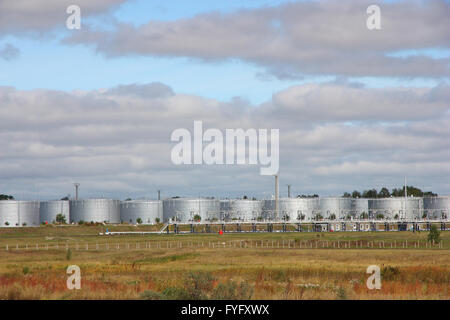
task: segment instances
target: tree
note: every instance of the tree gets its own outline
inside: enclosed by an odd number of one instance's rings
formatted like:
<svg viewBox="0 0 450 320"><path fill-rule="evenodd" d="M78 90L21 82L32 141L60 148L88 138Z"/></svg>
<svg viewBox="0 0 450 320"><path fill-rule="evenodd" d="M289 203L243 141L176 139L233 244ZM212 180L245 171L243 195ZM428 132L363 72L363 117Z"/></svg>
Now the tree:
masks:
<svg viewBox="0 0 450 320"><path fill-rule="evenodd" d="M376 217L376 219L380 220L384 219L384 215L382 214L377 214Z"/></svg>
<svg viewBox="0 0 450 320"><path fill-rule="evenodd" d="M383 187L378 194L379 197L382 198L386 198L390 197L390 193L388 189L385 187Z"/></svg>
<svg viewBox="0 0 450 320"><path fill-rule="evenodd" d="M137 224L142 224L142 219L141 218L137 218L136 221Z"/></svg>
<svg viewBox="0 0 450 320"><path fill-rule="evenodd" d="M14 200L14 197L10 195L2 194L0 194L0 200Z"/></svg>
<svg viewBox="0 0 450 320"><path fill-rule="evenodd" d="M350 198L351 196L351 194L347 192L344 192L343 196L341 197L346 198Z"/></svg>
<svg viewBox="0 0 450 320"><path fill-rule="evenodd" d="M440 240L440 232L437 227L436 225L431 225L429 233L427 239L431 242L439 242Z"/></svg>
<svg viewBox="0 0 450 320"><path fill-rule="evenodd" d="M330 215L329 218L331 220L335 220L336 219L336 215L334 213Z"/></svg>
<svg viewBox="0 0 450 320"><path fill-rule="evenodd" d="M247 200L248 198L245 194L243 197L244 200Z"/></svg>
<svg viewBox="0 0 450 320"><path fill-rule="evenodd" d="M369 213L363 212L362 212L360 216L361 219L367 219L369 217L368 214Z"/></svg>
<svg viewBox="0 0 450 320"><path fill-rule="evenodd" d="M361 193L355 190L355 191L352 192L352 198L361 198Z"/></svg>
<svg viewBox="0 0 450 320"><path fill-rule="evenodd" d="M155 218L155 221L157 224L160 223L160 218Z"/></svg>
<svg viewBox="0 0 450 320"><path fill-rule="evenodd" d="M365 190L362 195L363 198L377 198L377 191L376 189L372 189L370 190Z"/></svg>
<svg viewBox="0 0 450 320"><path fill-rule="evenodd" d="M65 224L66 223L66 219L65 215L64 215L60 213L61 214L57 214L56 218L56 222L59 223Z"/></svg>
<svg viewBox="0 0 450 320"><path fill-rule="evenodd" d="M68 201L69 200L69 196L66 196L60 199L60 200L64 201Z"/></svg>
<svg viewBox="0 0 450 320"><path fill-rule="evenodd" d="M193 220L196 221L200 222L201 220L201 216L197 214L195 216L194 214Z"/></svg>

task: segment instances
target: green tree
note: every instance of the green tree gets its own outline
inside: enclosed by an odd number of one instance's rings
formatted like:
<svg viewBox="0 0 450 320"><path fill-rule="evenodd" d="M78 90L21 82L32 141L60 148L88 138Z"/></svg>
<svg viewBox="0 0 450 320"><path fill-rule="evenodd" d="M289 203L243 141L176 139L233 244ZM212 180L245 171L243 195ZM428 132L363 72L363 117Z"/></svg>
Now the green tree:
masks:
<svg viewBox="0 0 450 320"><path fill-rule="evenodd" d="M351 194L347 192L344 192L343 196L341 197L346 198L350 198L351 196Z"/></svg>
<svg viewBox="0 0 450 320"><path fill-rule="evenodd" d="M137 218L136 221L137 224L142 224L142 219L141 218Z"/></svg>
<svg viewBox="0 0 450 320"><path fill-rule="evenodd" d="M0 194L0 200L14 200L14 197L10 195L2 194Z"/></svg>
<svg viewBox="0 0 450 320"><path fill-rule="evenodd" d="M363 198L377 198L378 194L376 189L372 189L370 190L365 190L362 195Z"/></svg>
<svg viewBox="0 0 450 320"><path fill-rule="evenodd" d="M155 221L157 224L160 223L160 218L155 218Z"/></svg>
<svg viewBox="0 0 450 320"><path fill-rule="evenodd" d="M383 187L378 194L379 197L382 198L386 198L390 197L390 193L388 189L384 187Z"/></svg>
<svg viewBox="0 0 450 320"><path fill-rule="evenodd" d="M361 198L361 193L355 190L355 191L352 192L352 198Z"/></svg>
<svg viewBox="0 0 450 320"><path fill-rule="evenodd" d="M56 218L56 222L59 223L64 224L66 223L66 219L65 215L64 215L60 213L61 214L57 214Z"/></svg>
<svg viewBox="0 0 450 320"><path fill-rule="evenodd" d="M331 220L335 220L336 219L336 215L334 213L330 215L329 218Z"/></svg>
<svg viewBox="0 0 450 320"><path fill-rule="evenodd" d="M199 221L197 222L201 221L201 216L197 214L195 216L194 214L193 220L195 221Z"/></svg>
<svg viewBox="0 0 450 320"><path fill-rule="evenodd" d="M428 241L433 242L431 241L438 242L440 241L440 232L437 227L436 225L431 225L430 230L427 237Z"/></svg>

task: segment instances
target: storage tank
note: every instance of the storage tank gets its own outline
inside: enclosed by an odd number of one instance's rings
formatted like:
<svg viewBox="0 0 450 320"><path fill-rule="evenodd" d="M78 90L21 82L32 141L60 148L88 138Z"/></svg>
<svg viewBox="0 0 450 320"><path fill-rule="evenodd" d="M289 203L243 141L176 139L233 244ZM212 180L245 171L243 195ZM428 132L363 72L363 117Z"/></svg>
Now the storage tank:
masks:
<svg viewBox="0 0 450 320"><path fill-rule="evenodd" d="M321 216L325 219L329 219L334 216L335 219L344 219L352 213L352 198L327 197L325 198L320 198L319 202L320 208L320 212Z"/></svg>
<svg viewBox="0 0 450 320"><path fill-rule="evenodd" d="M0 227L22 227L39 226L39 202L35 201L24 201L7 200L3 201L0 201Z"/></svg>
<svg viewBox="0 0 450 320"><path fill-rule="evenodd" d="M43 223L47 222L52 223L56 222L56 218L58 214L64 215L68 224L70 222L69 211L69 201L61 200L55 201L46 201L40 202L40 222Z"/></svg>
<svg viewBox="0 0 450 320"><path fill-rule="evenodd" d="M229 208L229 219L231 220L242 221L246 222L253 221L262 220L262 201L258 200L238 199L229 200L228 206Z"/></svg>
<svg viewBox="0 0 450 320"><path fill-rule="evenodd" d="M404 213L404 198L400 197L394 198L387 198L373 199L369 199L369 215L370 219L391 219L396 220L405 218L406 216Z"/></svg>
<svg viewBox="0 0 450 320"><path fill-rule="evenodd" d="M201 217L200 221L202 222L219 220L220 216L220 202L219 200L204 198L172 198L163 200L163 216L165 222L171 221L186 222L194 222L194 217L197 215Z"/></svg>
<svg viewBox="0 0 450 320"><path fill-rule="evenodd" d="M278 201L278 212L279 218L275 217L276 203L276 199L265 200L263 206L264 215L267 219L272 220L299 221L306 221L310 220L318 213L319 207L319 202L318 198L280 198Z"/></svg>
<svg viewBox="0 0 450 320"><path fill-rule="evenodd" d="M18 201L7 200L3 200L1 201L0 202L0 227L15 227L19 226L19 214L18 216L19 209L19 205Z"/></svg>
<svg viewBox="0 0 450 320"><path fill-rule="evenodd" d="M369 212L369 199L363 198L355 198L351 200L352 202L352 211L351 215L353 219L360 219L364 215L368 216Z"/></svg>
<svg viewBox="0 0 450 320"><path fill-rule="evenodd" d="M39 226L40 221L39 214L39 209L40 205L38 201L18 201L19 203L19 225L22 226Z"/></svg>
<svg viewBox="0 0 450 320"><path fill-rule="evenodd" d="M443 220L449 220L450 214L450 196L445 196L441 197L427 197L423 198L423 206L424 212L428 219Z"/></svg>
<svg viewBox="0 0 450 320"><path fill-rule="evenodd" d="M120 214L121 222L136 224L138 223L137 220L141 218L142 224L154 224L158 222L163 222L163 208L162 201L158 200L133 200L131 201L122 201L120 205Z"/></svg>
<svg viewBox="0 0 450 320"><path fill-rule="evenodd" d="M116 223L120 223L120 200L104 199L86 199L84 200L70 200L70 221L76 223L81 221L88 222L99 222Z"/></svg>
<svg viewBox="0 0 450 320"><path fill-rule="evenodd" d="M231 220L231 208L230 204L232 200L225 199L223 200L219 200L220 202L220 219L224 221L228 221Z"/></svg>

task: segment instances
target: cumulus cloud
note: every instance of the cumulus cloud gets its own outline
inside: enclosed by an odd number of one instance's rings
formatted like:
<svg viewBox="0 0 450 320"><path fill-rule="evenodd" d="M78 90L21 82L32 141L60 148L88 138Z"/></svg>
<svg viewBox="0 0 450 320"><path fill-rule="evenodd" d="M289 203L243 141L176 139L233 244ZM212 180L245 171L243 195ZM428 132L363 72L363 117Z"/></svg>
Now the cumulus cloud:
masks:
<svg viewBox="0 0 450 320"><path fill-rule="evenodd" d="M8 61L16 59L20 56L20 50L16 47L8 43L1 47L0 48L0 58L4 59L4 60Z"/></svg>
<svg viewBox="0 0 450 320"><path fill-rule="evenodd" d="M74 4L78 5L81 9L82 18L86 18L108 12L127 0L79 0L75 1L69 0L49 0L41 1L15 0L13 1L0 1L0 37L9 34L15 35L34 34L41 34L57 28L62 29L66 29L66 20L69 15L66 12L67 7Z"/></svg>
<svg viewBox="0 0 450 320"><path fill-rule="evenodd" d="M270 196L272 189L272 178L259 175L259 166L176 166L171 163L170 152L175 143L169 141L173 129L186 128L192 132L194 120L202 120L205 128L245 128L280 129L280 141L281 181L295 185L293 191L301 193L339 194L352 188L367 188L382 182L395 187L406 174L418 185L432 185L434 191L448 193L450 186L446 178L450 164L450 125L448 87L422 88L392 88L386 91L343 84L308 84L292 87L274 95L272 99L259 106L250 105L244 101L237 99L225 103L197 96L176 93L169 87L160 83L126 85L100 90L69 92L50 90L18 90L11 87L0 87L0 151L0 190L20 197L23 192L30 197L52 198L70 193L73 181L82 182L82 196L107 196L120 198L156 195L156 190L161 188L166 196L180 195L195 196Z"/></svg>
<svg viewBox="0 0 450 320"><path fill-rule="evenodd" d="M66 39L66 43L93 45L99 52L111 57L140 55L163 56L186 56L207 60L223 60L235 58L265 67L267 71L280 78L294 78L309 74L329 74L351 76L430 77L448 77L450 73L450 58L438 59L423 55L402 57L390 55L394 52L430 48L449 48L450 30L450 4L444 0L418 0L381 3L382 29L375 31L366 28L367 8L373 1L350 0L338 1L324 0L287 3L277 6L242 10L226 14L216 12L201 14L191 18L185 18L172 21L153 21L138 27L124 23L117 23L115 31L102 31L86 28Z"/></svg>

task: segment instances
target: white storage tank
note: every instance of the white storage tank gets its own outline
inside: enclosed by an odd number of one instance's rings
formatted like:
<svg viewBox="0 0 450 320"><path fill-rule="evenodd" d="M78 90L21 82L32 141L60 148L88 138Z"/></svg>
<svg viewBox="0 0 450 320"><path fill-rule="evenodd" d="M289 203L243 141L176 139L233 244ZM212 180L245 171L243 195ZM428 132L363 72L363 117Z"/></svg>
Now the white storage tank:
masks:
<svg viewBox="0 0 450 320"><path fill-rule="evenodd" d="M3 201L0 201L0 227L24 227L39 226L39 202L35 201L24 201L7 200Z"/></svg>
<svg viewBox="0 0 450 320"><path fill-rule="evenodd" d="M430 219L449 221L450 217L450 196L441 196L439 197L427 197L423 198L423 208L427 218Z"/></svg>
<svg viewBox="0 0 450 320"><path fill-rule="evenodd" d="M133 200L129 201L122 201L121 203L120 212L121 222L126 223L137 224L139 218L142 224L155 224L163 221L163 208L162 201L158 200Z"/></svg>
<svg viewBox="0 0 450 320"><path fill-rule="evenodd" d="M198 222L193 217L200 216L200 222L213 221L219 220L220 216L220 201L215 199L201 198L172 198L163 200L163 216L165 222L171 221L186 222Z"/></svg>
<svg viewBox="0 0 450 320"><path fill-rule="evenodd" d="M369 212L369 199L365 198L355 198L351 200L352 202L352 208L351 217L354 219L361 219L362 216L367 216L368 218Z"/></svg>
<svg viewBox="0 0 450 320"><path fill-rule="evenodd" d="M246 222L262 220L263 219L262 214L262 202L258 200L238 199L229 200L229 219L233 220Z"/></svg>
<svg viewBox="0 0 450 320"><path fill-rule="evenodd" d="M320 198L319 202L320 204L320 212L321 216L325 219L332 219L330 218L339 219L344 219L352 213L352 198L328 197L326 198Z"/></svg>
<svg viewBox="0 0 450 320"><path fill-rule="evenodd" d="M1 201L0 202L0 227L18 227L19 225L19 214L18 216L19 209L19 205L18 201L8 200L3 200Z"/></svg>
<svg viewBox="0 0 450 320"><path fill-rule="evenodd" d="M40 202L40 223L52 223L56 222L57 215L62 214L66 219L66 223L70 223L69 210L69 201L63 200L58 200L54 201L46 201Z"/></svg>
<svg viewBox="0 0 450 320"><path fill-rule="evenodd" d="M70 221L76 223L81 221L88 222L97 222L116 223L120 223L120 200L104 199L86 199L84 200L70 200Z"/></svg>
<svg viewBox="0 0 450 320"><path fill-rule="evenodd" d="M274 199L264 201L263 209L265 213L265 217L270 220L298 221L308 221L313 219L314 215L318 213L319 205L319 198L280 198L278 201L278 217L275 217L276 213L276 200Z"/></svg>

